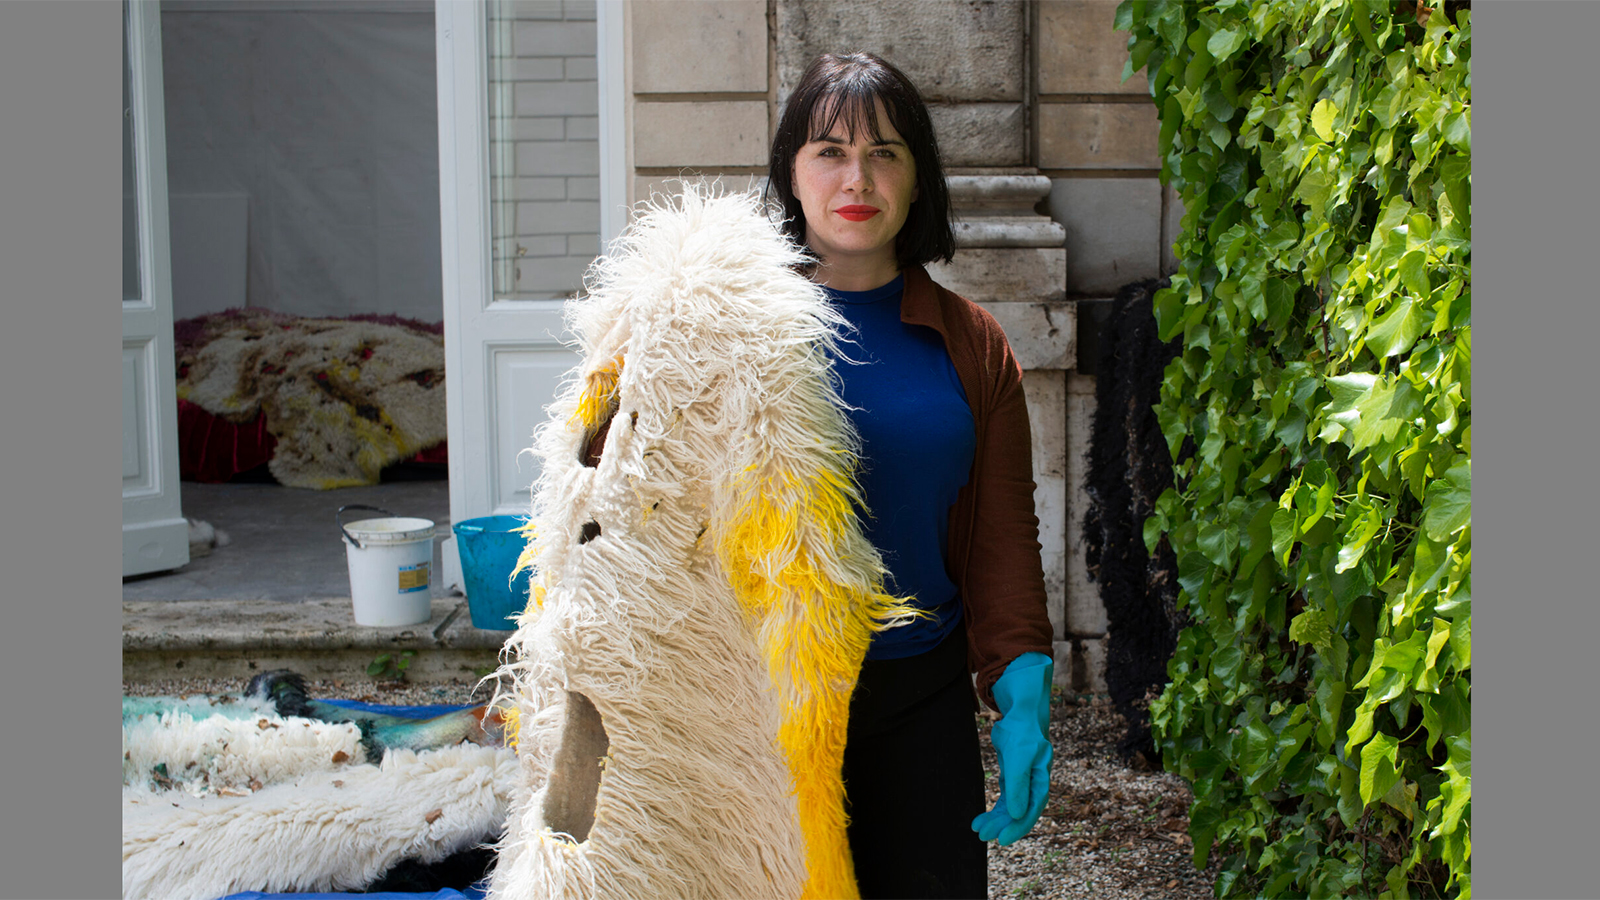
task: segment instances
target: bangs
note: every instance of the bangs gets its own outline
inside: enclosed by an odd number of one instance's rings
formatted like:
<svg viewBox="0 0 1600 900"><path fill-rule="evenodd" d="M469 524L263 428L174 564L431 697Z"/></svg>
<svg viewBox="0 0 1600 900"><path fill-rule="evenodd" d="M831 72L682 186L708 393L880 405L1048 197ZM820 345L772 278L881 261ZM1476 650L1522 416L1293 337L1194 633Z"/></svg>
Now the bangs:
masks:
<svg viewBox="0 0 1600 900"><path fill-rule="evenodd" d="M874 85L856 82L839 85L833 90L817 98L811 117L807 142L819 141L831 134L836 126L842 123L845 129L845 139L853 144L862 131L875 143L884 140L878 117L877 101L881 101L894 130L903 136L908 132L896 114L897 110L891 99L874 90Z"/></svg>

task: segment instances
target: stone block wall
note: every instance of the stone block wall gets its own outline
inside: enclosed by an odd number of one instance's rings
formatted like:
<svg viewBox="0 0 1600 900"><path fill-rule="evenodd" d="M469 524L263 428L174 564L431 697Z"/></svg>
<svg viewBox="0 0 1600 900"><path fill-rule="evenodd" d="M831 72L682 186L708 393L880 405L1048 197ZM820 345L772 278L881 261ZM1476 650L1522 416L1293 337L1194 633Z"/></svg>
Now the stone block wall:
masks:
<svg viewBox="0 0 1600 900"><path fill-rule="evenodd" d="M1065 229L1068 276L1065 293L1081 306L1108 300L1122 285L1170 272L1175 268L1170 247L1181 212L1171 191L1160 185L1159 124L1143 69L1123 81L1127 34L1113 29L1117 0L1045 0L1034 4L1037 57L1037 111L1036 166L1052 181L1047 212ZM1096 376L1073 371L1067 382L1068 480L1067 615L1058 634L1058 670L1066 667L1076 687L1103 692L1107 618L1082 551L1082 523L1088 500L1083 487L1094 407Z"/></svg>
<svg viewBox="0 0 1600 900"><path fill-rule="evenodd" d="M624 28L630 203L671 189L674 178L714 176L735 189L764 183L767 149L783 103L812 59L821 52L871 51L902 68L925 95L940 139L957 216L958 254L950 265L930 267L936 279L987 308L1000 321L1025 370L1050 614L1056 630L1057 682L1078 691L1104 691L1106 615L1081 553L1087 442L1094 405L1094 377L1078 371L1079 304L1111 296L1120 285L1171 270L1170 233L1177 221L1176 204L1158 182L1157 123L1142 71L1122 84L1126 37L1112 28L1116 0L672 0L628 0Z"/></svg>

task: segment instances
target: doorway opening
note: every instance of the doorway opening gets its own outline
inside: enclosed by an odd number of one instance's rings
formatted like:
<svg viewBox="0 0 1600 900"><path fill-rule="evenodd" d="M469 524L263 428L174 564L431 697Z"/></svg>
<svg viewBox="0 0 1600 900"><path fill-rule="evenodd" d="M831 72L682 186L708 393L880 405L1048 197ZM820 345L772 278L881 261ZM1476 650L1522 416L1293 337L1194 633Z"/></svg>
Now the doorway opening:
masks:
<svg viewBox="0 0 1600 900"><path fill-rule="evenodd" d="M450 454L483 449L447 447L444 376L438 92L434 5L426 0L302 3L171 0L160 4L183 513L191 522L191 562L177 569L124 578L123 600L300 599L349 596L349 581L335 514L342 505L363 504L436 522L433 596L451 595L443 555L451 524ZM598 151L594 4L489 2L480 13L487 21L490 211L493 300L556 300L574 293L599 246ZM504 477L525 486L534 478L525 463ZM523 405L534 411L549 401L529 396L515 410L520 433Z"/></svg>

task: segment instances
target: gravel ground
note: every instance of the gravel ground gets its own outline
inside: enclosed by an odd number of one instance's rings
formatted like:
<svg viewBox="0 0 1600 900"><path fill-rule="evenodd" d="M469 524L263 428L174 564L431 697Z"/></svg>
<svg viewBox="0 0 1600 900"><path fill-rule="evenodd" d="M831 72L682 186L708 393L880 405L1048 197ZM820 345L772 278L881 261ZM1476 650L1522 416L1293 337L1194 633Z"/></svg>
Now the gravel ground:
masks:
<svg viewBox="0 0 1600 900"><path fill-rule="evenodd" d="M1124 731L1124 721L1106 698L1058 696L1052 710L1050 736L1054 749L1051 797L1042 817L1029 834L1008 848L989 843L989 897L993 900L1036 898L1043 900L1174 898L1181 900L1211 898L1216 862L1205 873L1195 869L1187 829L1191 791L1181 778L1161 771L1138 771L1121 763L1113 750ZM997 764L985 719L981 727L989 804L998 798Z"/></svg>
<svg viewBox="0 0 1600 900"><path fill-rule="evenodd" d="M1119 762L1113 749L1123 730L1123 720L1105 698L1058 696L1052 711L1050 736L1055 748L1050 804L1031 833L1008 848L989 845L990 900L1046 900L1171 898L1193 900L1211 897L1216 863L1206 872L1197 871L1191 862L1192 846L1187 834L1187 811L1193 796L1179 777L1158 771L1138 771ZM490 686L466 682L408 685L361 680L333 681L307 681L312 698L350 698L366 702L405 705L484 702ZM139 696L213 693L242 690L247 679L122 684L125 695ZM989 803L998 796L997 763L988 735L989 718L979 720Z"/></svg>

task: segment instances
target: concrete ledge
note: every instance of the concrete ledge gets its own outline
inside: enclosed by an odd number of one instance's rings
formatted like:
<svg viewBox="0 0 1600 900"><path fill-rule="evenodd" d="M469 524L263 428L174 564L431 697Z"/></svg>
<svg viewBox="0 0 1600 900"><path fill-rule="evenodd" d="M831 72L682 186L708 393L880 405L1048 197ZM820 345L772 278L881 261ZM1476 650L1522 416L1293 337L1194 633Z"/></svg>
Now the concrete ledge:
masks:
<svg viewBox="0 0 1600 900"><path fill-rule="evenodd" d="M180 679L240 678L275 669L290 669L311 679L358 681L370 679L365 670L378 654L378 650L360 650L260 653L249 651L192 651L124 653L122 660L122 680L131 683L146 683ZM495 650L419 650L406 671L406 680L413 683L475 682L483 670L498 666Z"/></svg>
<svg viewBox="0 0 1600 900"><path fill-rule="evenodd" d="M406 672L409 680L434 681L476 677L473 670L495 665L500 649L512 632L473 628L465 599L457 597L433 598L430 621L415 626L381 627L355 625L349 598L325 598L295 602L239 600L124 602L123 679L133 682L185 677L241 676L274 668L292 668L310 677L366 678L365 667L383 652L417 651Z"/></svg>
<svg viewBox="0 0 1600 900"><path fill-rule="evenodd" d="M952 223L957 248L1047 248L1062 247L1067 233L1063 226L1043 216L993 216L989 217L965 217Z"/></svg>

